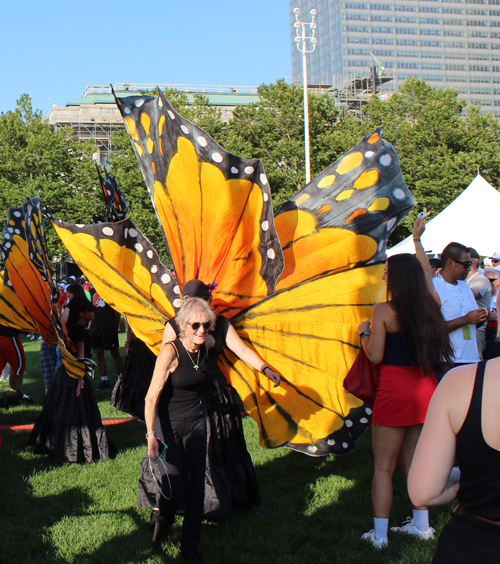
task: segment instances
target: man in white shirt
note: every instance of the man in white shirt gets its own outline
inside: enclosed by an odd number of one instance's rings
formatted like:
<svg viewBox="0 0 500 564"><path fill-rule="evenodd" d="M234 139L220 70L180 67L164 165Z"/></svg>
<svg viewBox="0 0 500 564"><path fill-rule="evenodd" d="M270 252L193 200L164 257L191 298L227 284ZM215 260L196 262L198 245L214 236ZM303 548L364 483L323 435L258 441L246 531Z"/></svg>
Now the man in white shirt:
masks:
<svg viewBox="0 0 500 564"><path fill-rule="evenodd" d="M454 352L455 366L479 362L479 358L476 341L476 325L485 322L488 313L482 308L478 308L472 292L468 285L464 282L472 266L471 258L467 248L459 243L451 242L443 251L441 257L442 266L439 276L433 279L434 286L440 297L442 314L447 323Z"/></svg>

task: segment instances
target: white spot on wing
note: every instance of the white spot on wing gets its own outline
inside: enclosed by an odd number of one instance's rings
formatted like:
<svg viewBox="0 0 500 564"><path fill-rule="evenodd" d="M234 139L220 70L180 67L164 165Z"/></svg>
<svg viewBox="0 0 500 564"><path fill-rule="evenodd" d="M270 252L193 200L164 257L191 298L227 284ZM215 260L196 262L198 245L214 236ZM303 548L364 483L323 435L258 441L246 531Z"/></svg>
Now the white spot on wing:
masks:
<svg viewBox="0 0 500 564"><path fill-rule="evenodd" d="M213 153L211 157L214 162L221 163L223 160L223 158L221 154L219 153Z"/></svg>
<svg viewBox="0 0 500 564"><path fill-rule="evenodd" d="M266 221L263 221L261 225L263 231L267 231L269 228L269 223L266 219Z"/></svg>
<svg viewBox="0 0 500 564"><path fill-rule="evenodd" d="M137 231L135 229L131 228L128 233L129 233L129 236L135 238L137 237Z"/></svg>
<svg viewBox="0 0 500 564"><path fill-rule="evenodd" d="M327 444L330 446L332 446L336 444L335 440L331 438L327 440Z"/></svg>
<svg viewBox="0 0 500 564"><path fill-rule="evenodd" d="M189 130L183 123L181 126L181 130L184 132L182 133L189 134Z"/></svg>
<svg viewBox="0 0 500 564"><path fill-rule="evenodd" d="M200 146L205 147L207 146L207 140L203 136L199 136L198 138L197 136L197 140Z"/></svg>
<svg viewBox="0 0 500 564"><path fill-rule="evenodd" d="M140 108L144 103L146 101L143 99L139 99L135 101L135 103L136 107Z"/></svg>
<svg viewBox="0 0 500 564"><path fill-rule="evenodd" d="M176 294L180 294L180 289L178 285L176 285L173 289L174 293Z"/></svg>
<svg viewBox="0 0 500 564"><path fill-rule="evenodd" d="M247 174L252 174L254 172L254 168L250 166L246 166L248 167L245 167L244 172Z"/></svg>
<svg viewBox="0 0 500 564"><path fill-rule="evenodd" d="M394 190L393 194L396 199L401 200L405 199L405 194L403 190L399 188L398 188Z"/></svg>
<svg viewBox="0 0 500 564"><path fill-rule="evenodd" d="M152 250L148 250L146 254L147 254L148 258L152 259L154 255L153 251Z"/></svg>
<svg viewBox="0 0 500 564"><path fill-rule="evenodd" d="M138 253L141 253L143 250L143 245L139 243L136 243L134 246Z"/></svg>
<svg viewBox="0 0 500 564"><path fill-rule="evenodd" d="M268 181L267 176L265 174L261 174L260 177L261 182L263 185L267 185Z"/></svg>
<svg viewBox="0 0 500 564"><path fill-rule="evenodd" d="M173 302L173 306L176 308L180 308L181 304L181 300L179 299L175 299Z"/></svg>
<svg viewBox="0 0 500 564"><path fill-rule="evenodd" d="M161 282L164 284L166 284L170 282L171 278L167 273L164 273L161 277Z"/></svg>
<svg viewBox="0 0 500 564"><path fill-rule="evenodd" d="M239 171L236 167L232 166L234 167L231 167L231 172L234 174L238 174L239 172Z"/></svg>
<svg viewBox="0 0 500 564"><path fill-rule="evenodd" d="M150 270L153 274L157 272L158 270L158 269L157 265L153 265Z"/></svg>
<svg viewBox="0 0 500 564"><path fill-rule="evenodd" d="M103 235L112 236L114 233L113 229L109 227L104 227L102 230Z"/></svg>
<svg viewBox="0 0 500 564"><path fill-rule="evenodd" d="M366 151L364 155L365 157L366 158L371 158L374 154L374 152L372 151L367 151L367 153Z"/></svg>
<svg viewBox="0 0 500 564"><path fill-rule="evenodd" d="M272 249L268 249L267 254L267 255L270 259L274 259L276 255L275 256L275 251L271 248Z"/></svg>
<svg viewBox="0 0 500 564"><path fill-rule="evenodd" d="M172 120L176 118L175 117L174 113L170 110L167 111L167 112L169 116Z"/></svg>
<svg viewBox="0 0 500 564"><path fill-rule="evenodd" d="M266 203L269 199L269 198L268 194L264 192L263 194L263 198Z"/></svg>
<svg viewBox="0 0 500 564"><path fill-rule="evenodd" d="M387 231L390 231L394 226L396 222L396 218L393 218L389 220L387 224Z"/></svg>
<svg viewBox="0 0 500 564"><path fill-rule="evenodd" d="M380 158L379 162L384 166L388 166L391 164L392 160L391 156L389 154L385 154Z"/></svg>

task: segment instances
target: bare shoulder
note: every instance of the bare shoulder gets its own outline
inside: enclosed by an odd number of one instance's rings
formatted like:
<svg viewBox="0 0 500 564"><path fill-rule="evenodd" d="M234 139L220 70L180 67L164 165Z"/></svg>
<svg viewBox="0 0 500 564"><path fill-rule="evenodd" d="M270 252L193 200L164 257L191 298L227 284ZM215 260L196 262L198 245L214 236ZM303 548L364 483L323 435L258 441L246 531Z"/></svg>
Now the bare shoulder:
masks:
<svg viewBox="0 0 500 564"><path fill-rule="evenodd" d="M472 395L474 384L477 364L463 366L457 367L449 371L444 377L438 386L435 393L436 398L435 402L438 402L442 408L448 411L451 427L456 434L460 430L467 415Z"/></svg>
<svg viewBox="0 0 500 564"><path fill-rule="evenodd" d="M388 302L383 302L376 304L373 311L374 315L380 316L381 317L385 317L394 314L394 312Z"/></svg>

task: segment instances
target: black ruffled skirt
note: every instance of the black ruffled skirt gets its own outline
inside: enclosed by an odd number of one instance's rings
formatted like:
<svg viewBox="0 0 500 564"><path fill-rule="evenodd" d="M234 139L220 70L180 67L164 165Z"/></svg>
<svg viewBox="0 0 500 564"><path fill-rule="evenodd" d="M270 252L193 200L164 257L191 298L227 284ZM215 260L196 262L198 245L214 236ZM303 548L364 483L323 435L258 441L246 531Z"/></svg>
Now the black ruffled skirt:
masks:
<svg viewBox="0 0 500 564"><path fill-rule="evenodd" d="M144 401L151 382L153 372L156 360L156 356L143 342L136 338L131 342L129 353L125 361L121 377L117 381L110 402L112 406L119 410L137 417L144 420Z"/></svg>
<svg viewBox="0 0 500 564"><path fill-rule="evenodd" d="M46 397L42 413L37 420L30 436L29 444L34 447L35 454L49 454L58 462L73 462L80 463L107 460L116 453L116 449L108 438L103 424L90 377L85 376L85 383L78 398L76 392L78 382L75 378L69 377L63 364L58 369L53 383Z"/></svg>
<svg viewBox="0 0 500 564"><path fill-rule="evenodd" d="M207 426L207 448L204 513L205 517L222 519L229 518L233 510L239 508L247 509L261 503L258 484L252 460L245 443L240 409L235 400L236 393L232 387L226 384L205 393L205 403ZM153 468L156 477L151 476L151 464L147 456L142 462L139 483L139 496L136 504L142 507L150 507L158 502L160 477Z"/></svg>

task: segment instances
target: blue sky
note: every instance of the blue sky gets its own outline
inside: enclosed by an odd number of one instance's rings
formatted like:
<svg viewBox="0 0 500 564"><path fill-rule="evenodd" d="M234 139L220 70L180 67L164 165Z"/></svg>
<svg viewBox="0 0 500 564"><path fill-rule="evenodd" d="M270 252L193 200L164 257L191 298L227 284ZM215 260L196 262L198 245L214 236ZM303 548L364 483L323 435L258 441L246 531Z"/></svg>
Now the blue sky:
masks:
<svg viewBox="0 0 500 564"><path fill-rule="evenodd" d="M0 92L0 113L15 109L17 100L23 92L32 96L33 106L47 115L53 104L61 106L80 97L88 85L104 85L117 82L254 86L291 76L291 49L289 35L289 2L285 0L254 0L243 2L224 0L152 0L145 2L126 0L87 0L83 2L25 0L4 3L0 15L1 83Z"/></svg>

